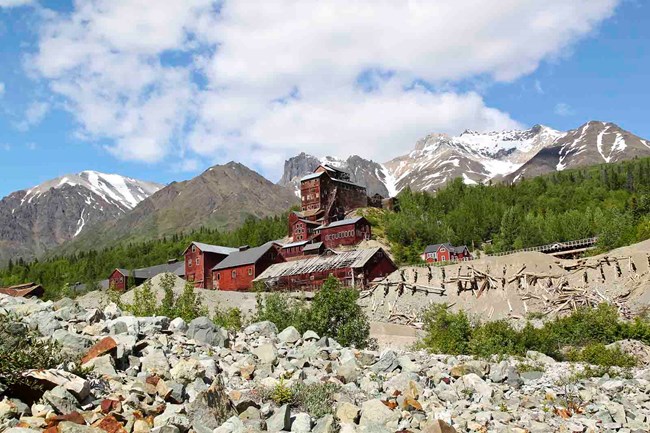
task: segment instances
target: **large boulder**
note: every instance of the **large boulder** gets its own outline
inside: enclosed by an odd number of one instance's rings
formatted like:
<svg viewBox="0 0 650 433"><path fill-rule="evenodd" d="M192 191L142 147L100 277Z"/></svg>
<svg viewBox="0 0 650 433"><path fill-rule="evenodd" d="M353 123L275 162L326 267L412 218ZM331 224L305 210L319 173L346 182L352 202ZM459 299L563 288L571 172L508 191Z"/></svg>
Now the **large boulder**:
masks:
<svg viewBox="0 0 650 433"><path fill-rule="evenodd" d="M187 335L197 341L214 346L222 347L226 347L228 342L228 337L227 332L217 326L207 317L200 317L191 321L188 327Z"/></svg>

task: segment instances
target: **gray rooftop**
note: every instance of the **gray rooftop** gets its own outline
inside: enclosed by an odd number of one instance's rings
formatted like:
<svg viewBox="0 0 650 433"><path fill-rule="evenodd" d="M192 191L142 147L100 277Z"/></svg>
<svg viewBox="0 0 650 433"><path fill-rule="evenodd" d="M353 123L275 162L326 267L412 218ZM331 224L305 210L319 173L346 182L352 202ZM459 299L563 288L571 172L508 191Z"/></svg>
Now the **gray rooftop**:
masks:
<svg viewBox="0 0 650 433"><path fill-rule="evenodd" d="M238 248L234 248L208 244L199 242L193 242L189 245L196 245L201 251L206 252L216 253L218 254L227 255L233 252L238 251Z"/></svg>
<svg viewBox="0 0 650 433"><path fill-rule="evenodd" d="M241 266L256 263L275 243L273 240L260 246L241 251L238 250L232 253L214 267L213 270L218 270Z"/></svg>
<svg viewBox="0 0 650 433"><path fill-rule="evenodd" d="M282 245L282 248L289 248L293 247L300 246L307 244L308 240L303 240L305 241L300 241Z"/></svg>
<svg viewBox="0 0 650 433"><path fill-rule="evenodd" d="M180 261L169 263L143 268L134 269L132 275L132 271L124 268L117 268L124 275L128 277L132 276L136 278L148 279L162 273L171 273L180 276L185 276L185 269L184 262Z"/></svg>
<svg viewBox="0 0 650 433"><path fill-rule="evenodd" d="M315 172L317 173L313 173L306 175L300 179L301 182L304 181L317 178L324 174L324 172Z"/></svg>
<svg viewBox="0 0 650 433"><path fill-rule="evenodd" d="M355 224L360 221L364 217L356 217L354 218L347 219L331 222L330 224L326 225L322 225L316 228L315 230L320 230L326 228L330 228L351 224Z"/></svg>

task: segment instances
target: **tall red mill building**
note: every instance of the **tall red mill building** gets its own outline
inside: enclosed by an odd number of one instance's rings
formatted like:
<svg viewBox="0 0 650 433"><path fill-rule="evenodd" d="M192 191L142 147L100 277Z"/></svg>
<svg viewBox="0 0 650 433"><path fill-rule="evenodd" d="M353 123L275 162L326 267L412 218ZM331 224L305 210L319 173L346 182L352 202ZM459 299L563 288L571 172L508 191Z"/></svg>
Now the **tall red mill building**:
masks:
<svg viewBox="0 0 650 433"><path fill-rule="evenodd" d="M335 221L344 220L346 212L369 205L366 188L350 181L350 175L346 172L326 164L323 164L316 168L314 172L302 178L300 187L301 197L301 212L293 212L289 217L289 227L291 236L294 242L317 239L317 229Z"/></svg>
<svg viewBox="0 0 650 433"><path fill-rule="evenodd" d="M273 242L269 242L258 247L252 248L243 247L239 250L231 254L212 269L214 285L214 288L218 290L235 291L248 290L252 288L253 280L271 265L285 260L279 252L280 248L279 244Z"/></svg>
<svg viewBox="0 0 650 433"><path fill-rule="evenodd" d="M239 249L213 245L197 242L192 242L183 253L185 264L185 278L188 282L192 282L196 288L213 289L214 287L212 276L212 268L222 261L232 253L239 251Z"/></svg>

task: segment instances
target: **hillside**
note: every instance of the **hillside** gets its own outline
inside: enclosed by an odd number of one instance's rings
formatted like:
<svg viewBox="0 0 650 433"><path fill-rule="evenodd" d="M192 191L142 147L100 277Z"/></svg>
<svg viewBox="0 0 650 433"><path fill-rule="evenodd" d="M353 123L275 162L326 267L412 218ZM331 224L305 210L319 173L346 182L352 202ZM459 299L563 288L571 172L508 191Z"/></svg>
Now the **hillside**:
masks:
<svg viewBox="0 0 650 433"><path fill-rule="evenodd" d="M298 203L297 197L288 189L274 184L242 164L231 162L227 164L212 167L193 179L182 182L173 182L142 202L131 211L118 220L109 222L95 227L93 231L80 236L64 247L63 251L72 252L109 246L126 240L130 242L158 239L164 236L195 230L202 227L223 230L231 230L242 224L249 217L262 218L281 214Z"/></svg>
<svg viewBox="0 0 650 433"><path fill-rule="evenodd" d="M71 174L50 180L27 190L17 191L0 200L0 265L18 257L29 259L40 256L88 231L89 227L101 222L117 220L143 200L160 189L162 185L111 174L106 174L93 171L86 171L76 174Z"/></svg>

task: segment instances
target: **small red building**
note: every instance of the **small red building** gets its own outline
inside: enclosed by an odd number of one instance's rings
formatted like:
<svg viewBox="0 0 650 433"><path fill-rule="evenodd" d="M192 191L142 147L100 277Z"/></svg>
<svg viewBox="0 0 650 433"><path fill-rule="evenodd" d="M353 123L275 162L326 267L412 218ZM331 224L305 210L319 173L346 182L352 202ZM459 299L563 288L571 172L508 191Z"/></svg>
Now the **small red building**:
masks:
<svg viewBox="0 0 650 433"><path fill-rule="evenodd" d="M435 262L471 260L470 252L466 246L459 246L457 247L453 246L449 243L439 244L429 245L421 256L423 260L430 263Z"/></svg>
<svg viewBox="0 0 650 433"><path fill-rule="evenodd" d="M253 248L244 248L232 253L212 269L214 288L218 290L235 291L241 291L250 290L253 285L253 280L271 265L285 261L283 257L280 253L280 245L274 242L269 242L261 246Z"/></svg>
<svg viewBox="0 0 650 433"><path fill-rule="evenodd" d="M291 212L289 216L289 233L291 233L292 237L295 242L304 241L311 239L315 233L315 229L320 226L320 223L304 218L300 216L295 212Z"/></svg>
<svg viewBox="0 0 650 433"><path fill-rule="evenodd" d="M183 253L185 265L184 269L185 271L186 280L193 283L196 288L213 289L214 287L212 276L212 268L225 259L229 254L239 251L237 248L233 248L207 244L198 242L192 242Z"/></svg>
<svg viewBox="0 0 650 433"><path fill-rule="evenodd" d="M345 286L361 288L366 288L371 281L384 277L397 270L397 266L381 248L371 248L319 256L281 263L270 266L256 278L255 282L264 282L268 288L282 290L316 290L320 288L329 275L333 275Z"/></svg>
<svg viewBox="0 0 650 433"><path fill-rule="evenodd" d="M184 268L184 264L174 259L165 264L131 270L120 268L116 268L110 275L108 281L108 285L111 289L123 292L131 288L139 285L151 278L162 273L172 273L182 278L185 276Z"/></svg>
<svg viewBox="0 0 650 433"><path fill-rule="evenodd" d="M364 240L369 240L371 236L371 230L370 223L363 217L357 217L333 222L327 225L321 226L316 229L316 233L320 233L320 238L326 248L333 248L344 245L355 245Z"/></svg>

